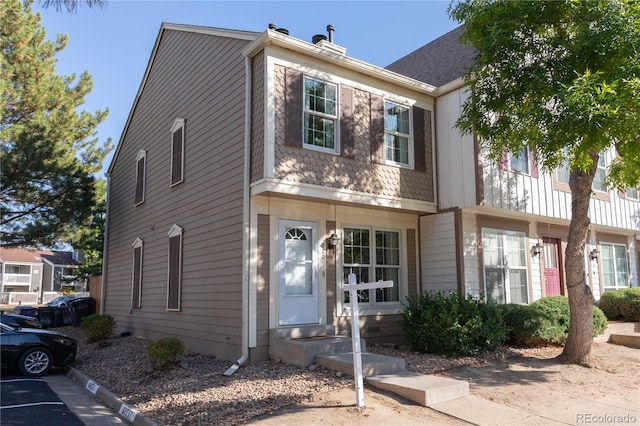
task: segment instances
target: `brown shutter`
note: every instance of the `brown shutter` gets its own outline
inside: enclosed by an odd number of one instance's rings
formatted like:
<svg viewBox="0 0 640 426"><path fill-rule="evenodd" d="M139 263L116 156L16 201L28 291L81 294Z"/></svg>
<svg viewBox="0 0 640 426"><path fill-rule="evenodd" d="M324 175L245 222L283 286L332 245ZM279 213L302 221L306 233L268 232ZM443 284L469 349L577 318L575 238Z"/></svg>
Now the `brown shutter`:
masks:
<svg viewBox="0 0 640 426"><path fill-rule="evenodd" d="M183 163L182 159L183 153L183 129L182 127L173 132L172 151L172 172L171 183L174 184L181 181L183 176L183 172L182 167Z"/></svg>
<svg viewBox="0 0 640 426"><path fill-rule="evenodd" d="M136 178L135 203L138 204L144 201L144 194L145 164L146 158L142 157L137 161Z"/></svg>
<svg viewBox="0 0 640 426"><path fill-rule="evenodd" d="M354 120L353 101L354 91L352 87L342 85L340 88L340 137L341 155L351 158L355 158L354 147L354 137L355 129Z"/></svg>
<svg viewBox="0 0 640 426"><path fill-rule="evenodd" d="M298 147L302 147L303 141L303 136L302 132L303 124L303 95L304 91L303 82L303 76L302 72L287 67L285 70L285 144Z"/></svg>
<svg viewBox="0 0 640 426"><path fill-rule="evenodd" d="M425 141L425 109L413 106L413 132L414 154L414 168L416 171L425 172L426 170Z"/></svg>
<svg viewBox="0 0 640 426"><path fill-rule="evenodd" d="M142 247L135 247L134 250L134 263L132 297L132 307L139 308L141 305L140 295L141 291L142 263Z"/></svg>
<svg viewBox="0 0 640 426"><path fill-rule="evenodd" d="M181 243L181 235L177 235L169 238L169 261L168 292L167 309L176 310L180 308L180 273Z"/></svg>
<svg viewBox="0 0 640 426"><path fill-rule="evenodd" d="M372 161L377 163L384 164L385 162L385 147L384 124L384 102L382 97L377 95L371 94L371 113L370 122L371 130L370 128L371 145Z"/></svg>

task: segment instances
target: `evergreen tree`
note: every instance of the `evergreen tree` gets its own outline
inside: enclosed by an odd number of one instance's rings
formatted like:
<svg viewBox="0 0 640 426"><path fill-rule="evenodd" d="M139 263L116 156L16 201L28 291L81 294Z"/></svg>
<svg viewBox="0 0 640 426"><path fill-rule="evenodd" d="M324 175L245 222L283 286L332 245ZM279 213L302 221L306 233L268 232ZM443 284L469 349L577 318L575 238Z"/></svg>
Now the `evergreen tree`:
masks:
<svg viewBox="0 0 640 426"><path fill-rule="evenodd" d="M592 338L592 314L593 296L586 277L584 248L590 224L589 207L599 154L613 147L617 153L609 171L608 184L623 190L627 185L638 187L640 174L640 2L630 0L574 1L463 0L452 4L449 15L466 26L461 40L477 50L476 62L465 77L472 90L457 125L465 132L476 134L496 164L506 151L519 152L524 144L534 153L537 163L550 172L565 161L569 164L572 207L565 259L566 284L570 307L570 331L562 356L568 363L589 364Z"/></svg>
<svg viewBox="0 0 640 426"><path fill-rule="evenodd" d="M66 47L67 37L59 34L54 42L48 41L39 15L31 13L31 1L1 0L0 5L0 94L2 98L0 125L0 228L2 245L14 246L55 247L79 227L88 225L96 204L96 181L94 174L100 170L105 156L111 148L111 142L99 143L95 128L107 117L107 111L88 112L79 110L86 95L92 90L92 79L86 71L80 75L58 76L55 71L55 54Z"/></svg>

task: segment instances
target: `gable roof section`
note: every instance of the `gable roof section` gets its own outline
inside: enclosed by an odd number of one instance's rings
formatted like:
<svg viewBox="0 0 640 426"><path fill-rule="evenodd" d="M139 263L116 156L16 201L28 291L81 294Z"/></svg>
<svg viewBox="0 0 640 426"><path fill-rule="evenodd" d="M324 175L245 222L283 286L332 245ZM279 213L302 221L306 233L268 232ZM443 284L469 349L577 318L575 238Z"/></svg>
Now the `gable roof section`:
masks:
<svg viewBox="0 0 640 426"><path fill-rule="evenodd" d="M459 38L464 31L464 26L460 26L394 62L385 68L389 70L438 87L454 81L462 77L469 66L473 63L475 55L474 49L459 42Z"/></svg>
<svg viewBox="0 0 640 426"><path fill-rule="evenodd" d="M40 258L42 251L40 250L21 248L12 248L0 247L0 261L5 262L9 262L36 263L40 264L42 262Z"/></svg>
<svg viewBox="0 0 640 426"><path fill-rule="evenodd" d="M41 257L44 261L53 265L73 266L80 265L73 257L73 252L57 251L46 251L41 253Z"/></svg>
<svg viewBox="0 0 640 426"><path fill-rule="evenodd" d="M220 28L178 24L163 22L161 26L155 42L142 80L126 121L113 157L107 171L107 176L110 174L119 155L123 141L128 130L131 120L147 81L165 30L170 30L195 33L224 37L233 38L241 40L253 41L261 34L257 32L244 31Z"/></svg>

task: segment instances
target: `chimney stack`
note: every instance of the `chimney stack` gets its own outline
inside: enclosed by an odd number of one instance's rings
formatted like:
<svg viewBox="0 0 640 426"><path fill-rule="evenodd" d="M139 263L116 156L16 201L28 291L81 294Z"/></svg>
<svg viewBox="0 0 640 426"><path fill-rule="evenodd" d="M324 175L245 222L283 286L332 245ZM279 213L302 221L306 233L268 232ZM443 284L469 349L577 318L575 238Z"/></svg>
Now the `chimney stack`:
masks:
<svg viewBox="0 0 640 426"><path fill-rule="evenodd" d="M333 25L329 24L328 26L327 24L328 40L331 43L333 43L333 35L334 29L335 29Z"/></svg>

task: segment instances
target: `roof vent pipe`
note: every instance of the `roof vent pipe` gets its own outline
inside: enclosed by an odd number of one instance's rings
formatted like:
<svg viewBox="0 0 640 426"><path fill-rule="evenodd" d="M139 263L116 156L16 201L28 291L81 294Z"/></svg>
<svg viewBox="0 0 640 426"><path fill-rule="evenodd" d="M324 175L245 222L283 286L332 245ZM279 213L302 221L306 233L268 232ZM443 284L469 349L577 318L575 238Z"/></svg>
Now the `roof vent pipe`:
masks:
<svg viewBox="0 0 640 426"><path fill-rule="evenodd" d="M269 23L268 28L268 29L275 30L276 30L277 27L275 23Z"/></svg>
<svg viewBox="0 0 640 426"><path fill-rule="evenodd" d="M320 41L327 40L327 36L326 36L323 34L317 34L312 37L312 43L315 44L319 43Z"/></svg>
<svg viewBox="0 0 640 426"><path fill-rule="evenodd" d="M327 24L328 40L331 43L333 43L333 35L334 29L335 29L333 25L329 24L328 26Z"/></svg>

